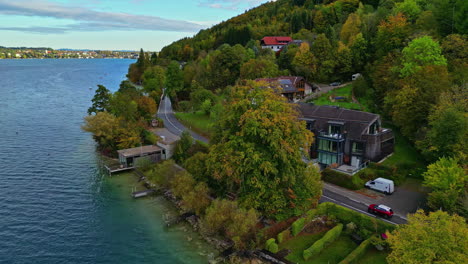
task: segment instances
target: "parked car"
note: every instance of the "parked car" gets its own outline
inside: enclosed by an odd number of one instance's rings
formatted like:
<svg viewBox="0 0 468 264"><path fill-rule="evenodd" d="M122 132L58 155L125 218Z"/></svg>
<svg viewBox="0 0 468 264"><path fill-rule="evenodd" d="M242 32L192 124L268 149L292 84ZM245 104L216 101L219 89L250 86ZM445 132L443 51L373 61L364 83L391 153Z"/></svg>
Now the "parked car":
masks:
<svg viewBox="0 0 468 264"><path fill-rule="evenodd" d="M341 82L334 82L329 84L331 85L329 86L337 86L341 85Z"/></svg>
<svg viewBox="0 0 468 264"><path fill-rule="evenodd" d="M368 212L374 214L382 216L386 218L390 218L392 217L394 213L393 210L389 207L384 205L370 204L368 208Z"/></svg>
<svg viewBox="0 0 468 264"><path fill-rule="evenodd" d="M380 191L386 194L392 194L394 191L394 182L391 180L390 180L383 178L377 178L377 179L366 182L365 187L375 190Z"/></svg>

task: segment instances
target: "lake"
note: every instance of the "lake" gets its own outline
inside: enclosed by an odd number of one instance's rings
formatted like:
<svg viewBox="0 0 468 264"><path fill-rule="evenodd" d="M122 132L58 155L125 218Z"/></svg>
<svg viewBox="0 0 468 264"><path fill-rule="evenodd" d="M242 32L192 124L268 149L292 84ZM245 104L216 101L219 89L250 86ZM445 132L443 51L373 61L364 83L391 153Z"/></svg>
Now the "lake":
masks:
<svg viewBox="0 0 468 264"><path fill-rule="evenodd" d="M147 198L140 200L133 200L130 195L135 180L131 174L122 174L110 177L101 172L101 158L96 152L91 135L79 130L98 84L102 84L112 91L117 90L120 82L124 79L129 65L133 60L120 59L64 60L28 60L0 60L0 159L1 163L0 178L0 263L207 263L208 255L216 255L215 251L186 226L182 225L168 229L164 227L164 215L174 214L172 206L162 198Z"/></svg>

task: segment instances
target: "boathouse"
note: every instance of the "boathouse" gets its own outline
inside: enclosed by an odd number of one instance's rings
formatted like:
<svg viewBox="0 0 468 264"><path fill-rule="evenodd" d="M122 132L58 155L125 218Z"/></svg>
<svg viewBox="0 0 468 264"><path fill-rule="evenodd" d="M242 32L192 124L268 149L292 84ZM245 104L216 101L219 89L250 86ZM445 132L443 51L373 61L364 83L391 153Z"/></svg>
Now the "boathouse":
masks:
<svg viewBox="0 0 468 264"><path fill-rule="evenodd" d="M135 167L139 159L148 159L153 162L158 162L162 160L165 154L163 149L161 147L154 145L148 145L144 146L126 149L118 150L120 164L126 168Z"/></svg>

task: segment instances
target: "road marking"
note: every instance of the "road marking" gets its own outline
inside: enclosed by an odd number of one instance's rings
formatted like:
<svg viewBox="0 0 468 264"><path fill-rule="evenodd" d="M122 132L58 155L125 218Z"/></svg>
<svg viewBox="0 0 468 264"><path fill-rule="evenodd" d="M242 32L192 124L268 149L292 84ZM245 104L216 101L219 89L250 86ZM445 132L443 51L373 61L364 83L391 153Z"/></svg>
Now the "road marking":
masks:
<svg viewBox="0 0 468 264"><path fill-rule="evenodd" d="M167 105L165 101L167 99L164 99L164 114L166 118L167 122L168 120L170 124L176 129L181 132L183 132L183 131L179 129L179 128L174 125L175 124L171 122L167 115Z"/></svg>
<svg viewBox="0 0 468 264"><path fill-rule="evenodd" d="M321 196L323 197L330 200L335 201L335 203L343 206L356 211L372 217L376 218L378 217L374 215L367 212L354 207L341 202L339 202L332 198L328 197L324 195ZM398 224L385 219L379 218L377 219L379 219L386 222L396 225L398 225Z"/></svg>

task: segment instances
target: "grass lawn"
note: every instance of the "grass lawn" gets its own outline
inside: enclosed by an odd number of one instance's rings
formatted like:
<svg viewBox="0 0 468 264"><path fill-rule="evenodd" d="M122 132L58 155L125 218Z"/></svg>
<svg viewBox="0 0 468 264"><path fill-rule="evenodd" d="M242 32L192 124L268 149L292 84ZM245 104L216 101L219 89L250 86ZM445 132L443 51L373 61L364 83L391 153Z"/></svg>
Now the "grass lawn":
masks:
<svg viewBox="0 0 468 264"><path fill-rule="evenodd" d="M326 248L319 254L310 258L309 260L305 261L302 254L303 250L311 246L312 244L323 236L325 232L321 233L302 237L301 236L288 241L279 246L281 249L286 248L290 249L293 251L285 258L293 262L303 264L320 264L324 263L333 264L338 263L345 258L348 254L354 250L358 246L348 237L350 236L342 234L339 238Z"/></svg>
<svg viewBox="0 0 468 264"><path fill-rule="evenodd" d="M317 98L310 101L308 102L312 102L316 105L329 105L338 106L349 109L360 110L365 111L367 110L365 106L362 106L356 103L352 102L352 85L346 85L346 86L332 90L325 94L324 94ZM346 97L348 102L337 101L335 102L330 101L330 96L331 96L334 95L335 97L339 96Z"/></svg>
<svg viewBox="0 0 468 264"><path fill-rule="evenodd" d="M367 252L359 259L358 263L363 264L387 264L386 258L388 255L388 251L379 251L373 247L372 247L367 250Z"/></svg>
<svg viewBox="0 0 468 264"><path fill-rule="evenodd" d="M284 249L288 249L292 252L285 258L293 262L300 263L298 262L304 261L302 255L303 257L303 251L308 248L315 242L321 238L327 232L325 231L319 233L310 235L300 235L295 237L280 244L279 247L280 250Z"/></svg>
<svg viewBox="0 0 468 264"><path fill-rule="evenodd" d="M201 110L193 113L176 112L175 115L179 121L183 124L188 128L196 132L197 133L209 138L212 132L213 122L208 115L204 114Z"/></svg>
<svg viewBox="0 0 468 264"><path fill-rule="evenodd" d="M334 264L338 263L342 260L357 247L357 244L352 241L348 235L342 234L339 238L321 252L319 255L312 257L307 261L302 262L300 263L323 264L321 263Z"/></svg>

